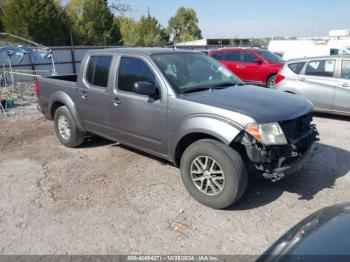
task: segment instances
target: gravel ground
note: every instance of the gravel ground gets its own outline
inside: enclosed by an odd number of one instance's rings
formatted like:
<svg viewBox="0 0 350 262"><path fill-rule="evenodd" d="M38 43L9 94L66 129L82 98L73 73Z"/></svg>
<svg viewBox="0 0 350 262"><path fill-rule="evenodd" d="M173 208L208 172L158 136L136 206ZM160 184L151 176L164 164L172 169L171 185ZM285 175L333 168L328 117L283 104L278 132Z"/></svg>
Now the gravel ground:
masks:
<svg viewBox="0 0 350 262"><path fill-rule="evenodd" d="M89 139L84 146L76 149L64 148L53 134L53 123L42 118L33 105L14 109L10 117L0 117L0 254L7 254L253 254L260 254L292 226L300 220L318 209L332 204L344 202L350 199L350 147L349 118L329 116L316 116L315 120L321 135L314 157L307 167L294 176L276 183L265 181L250 181L247 192L239 202L229 210L213 210L198 203L189 196L181 182L179 170L156 159L117 144L96 137Z"/></svg>

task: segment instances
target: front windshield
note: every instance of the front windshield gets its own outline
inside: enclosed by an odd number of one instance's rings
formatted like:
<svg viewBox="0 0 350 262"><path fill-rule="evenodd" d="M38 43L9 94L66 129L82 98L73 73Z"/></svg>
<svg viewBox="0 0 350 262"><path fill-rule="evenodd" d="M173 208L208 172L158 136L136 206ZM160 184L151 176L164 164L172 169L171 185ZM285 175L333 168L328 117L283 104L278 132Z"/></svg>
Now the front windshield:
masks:
<svg viewBox="0 0 350 262"><path fill-rule="evenodd" d="M283 62L284 60L279 56L268 51L258 51L258 52L262 57L270 62L275 63L279 62Z"/></svg>
<svg viewBox="0 0 350 262"><path fill-rule="evenodd" d="M212 58L200 53L192 53L189 52L185 53L169 53L152 55L152 57L174 89L179 93L184 93L196 90L212 88L227 85L243 84L242 81L222 65Z"/></svg>

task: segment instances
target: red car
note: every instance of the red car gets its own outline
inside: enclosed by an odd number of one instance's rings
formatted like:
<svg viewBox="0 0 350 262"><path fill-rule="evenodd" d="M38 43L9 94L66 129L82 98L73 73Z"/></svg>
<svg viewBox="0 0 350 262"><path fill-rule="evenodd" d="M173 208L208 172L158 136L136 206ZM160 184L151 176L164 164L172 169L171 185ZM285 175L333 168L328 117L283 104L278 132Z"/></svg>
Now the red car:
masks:
<svg viewBox="0 0 350 262"><path fill-rule="evenodd" d="M268 88L274 85L275 81L275 78L277 74L283 66L284 62L282 58L264 49L248 48L222 48L224 49L214 50L208 54L217 60L218 60L236 75L241 79L246 82L251 84L262 85L268 87Z"/></svg>

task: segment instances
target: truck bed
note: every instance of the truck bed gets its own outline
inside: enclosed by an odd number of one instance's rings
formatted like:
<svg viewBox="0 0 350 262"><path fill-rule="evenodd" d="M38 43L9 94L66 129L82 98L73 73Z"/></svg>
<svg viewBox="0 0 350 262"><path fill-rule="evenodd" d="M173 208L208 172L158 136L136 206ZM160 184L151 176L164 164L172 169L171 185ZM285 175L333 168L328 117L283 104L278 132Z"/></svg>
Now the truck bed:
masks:
<svg viewBox="0 0 350 262"><path fill-rule="evenodd" d="M77 74L71 74L67 75L63 75L51 76L45 78L60 80L68 81L73 82L77 82Z"/></svg>
<svg viewBox="0 0 350 262"><path fill-rule="evenodd" d="M48 111L48 107L50 103L50 98L58 101L62 100L63 101L71 101L71 103L75 103L77 88L77 74L71 75L63 75L44 77L38 79L39 82L40 96L39 100L40 104L40 108L42 112L46 115L49 120L52 116Z"/></svg>

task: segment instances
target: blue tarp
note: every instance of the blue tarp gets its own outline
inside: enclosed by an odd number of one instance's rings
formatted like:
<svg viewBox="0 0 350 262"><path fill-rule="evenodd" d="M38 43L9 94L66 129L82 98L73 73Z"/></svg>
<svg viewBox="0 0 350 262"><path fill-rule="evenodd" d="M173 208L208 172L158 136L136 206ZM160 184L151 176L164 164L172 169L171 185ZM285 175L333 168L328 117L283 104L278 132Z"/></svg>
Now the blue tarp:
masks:
<svg viewBox="0 0 350 262"><path fill-rule="evenodd" d="M52 63L53 59L52 51L49 49L34 47L19 45L15 46L11 45L4 45L0 47L0 64L3 65L3 64L8 65L9 61L8 62L8 57L10 57L12 66L13 65L17 65L21 63L25 55L30 55L33 63Z"/></svg>

